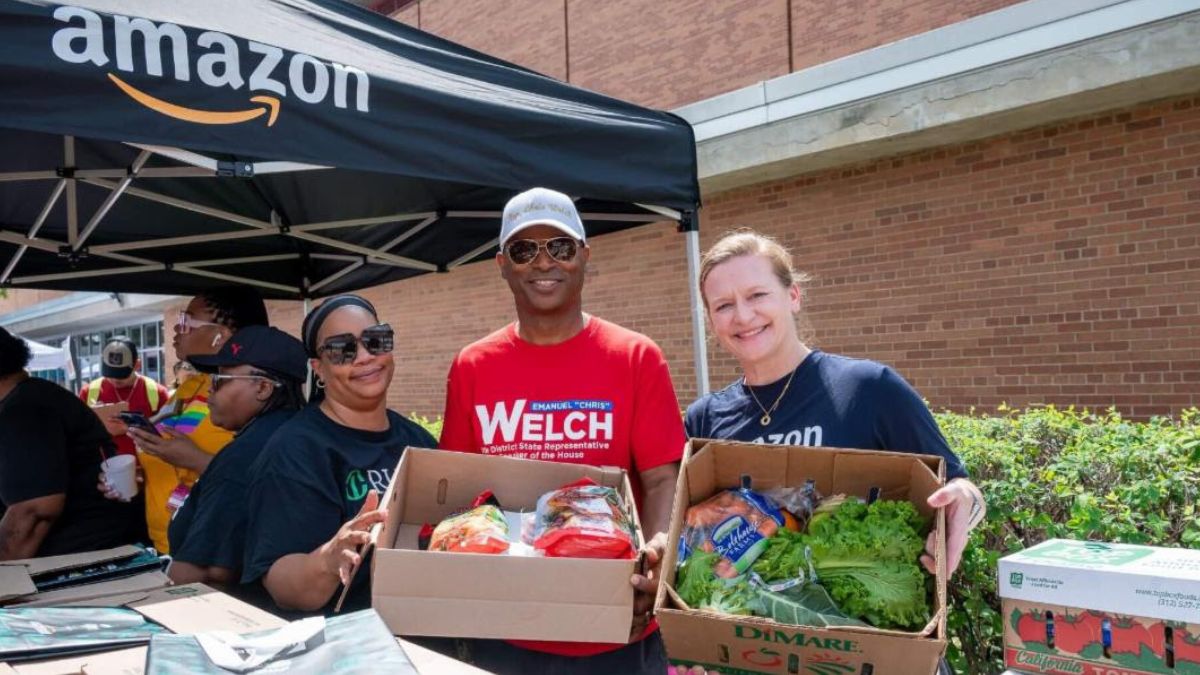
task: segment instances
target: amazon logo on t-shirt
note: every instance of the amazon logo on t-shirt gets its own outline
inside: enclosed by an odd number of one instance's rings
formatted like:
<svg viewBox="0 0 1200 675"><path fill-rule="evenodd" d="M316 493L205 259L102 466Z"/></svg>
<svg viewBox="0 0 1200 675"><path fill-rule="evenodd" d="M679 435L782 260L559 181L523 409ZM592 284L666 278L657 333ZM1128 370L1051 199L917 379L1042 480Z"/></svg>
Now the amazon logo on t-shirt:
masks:
<svg viewBox="0 0 1200 675"><path fill-rule="evenodd" d="M808 426L803 429L794 429L785 433L774 433L758 437L751 442L761 444L777 444L795 446L800 445L812 447L822 447L823 428L819 425L814 426Z"/></svg>

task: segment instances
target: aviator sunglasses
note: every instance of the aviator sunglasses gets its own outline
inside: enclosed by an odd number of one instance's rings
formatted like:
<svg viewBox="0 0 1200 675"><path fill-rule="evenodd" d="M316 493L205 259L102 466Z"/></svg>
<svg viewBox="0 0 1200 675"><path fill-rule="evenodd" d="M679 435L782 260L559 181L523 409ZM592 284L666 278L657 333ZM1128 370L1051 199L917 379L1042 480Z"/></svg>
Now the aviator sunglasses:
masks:
<svg viewBox="0 0 1200 675"><path fill-rule="evenodd" d="M524 239L513 240L507 243L504 248L505 254L512 263L519 265L529 264L535 260L540 252L544 248L551 259L560 262L569 262L574 259L578 251L579 243L576 239L569 237L558 237L544 240Z"/></svg>
<svg viewBox="0 0 1200 675"><path fill-rule="evenodd" d="M394 347L394 330L387 324L381 324L365 328L359 337L349 333L341 334L328 337L317 350L318 354L326 354L331 365L341 365L355 361L358 351L358 346L360 342L370 355L378 355L392 352Z"/></svg>

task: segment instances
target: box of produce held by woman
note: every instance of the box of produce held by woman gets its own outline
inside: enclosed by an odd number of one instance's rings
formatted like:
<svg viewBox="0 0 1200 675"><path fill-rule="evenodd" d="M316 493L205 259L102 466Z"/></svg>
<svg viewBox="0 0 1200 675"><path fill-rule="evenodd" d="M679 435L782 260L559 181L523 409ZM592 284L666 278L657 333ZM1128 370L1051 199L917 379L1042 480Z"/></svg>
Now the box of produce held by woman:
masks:
<svg viewBox="0 0 1200 675"><path fill-rule="evenodd" d="M1169 673L1200 675L1200 551L1184 549L1065 540L1050 540L1000 559L999 568L1006 664L1029 673L1098 673L1118 675Z"/></svg>
<svg viewBox="0 0 1200 675"><path fill-rule="evenodd" d="M380 502L388 510L387 519L377 538L372 565L372 605L395 635L622 643L628 640L633 608L633 589L629 579L636 571L643 540L628 478L623 470L409 447L405 450L392 483Z"/></svg>
<svg viewBox="0 0 1200 675"><path fill-rule="evenodd" d="M928 506L926 499L946 482L941 457L889 452L691 440L683 460L669 535L673 545L665 556L656 611L671 662L730 673L801 673L817 675L925 675L934 673L946 645L945 514ZM919 561L931 531L935 545L936 575L929 575Z"/></svg>

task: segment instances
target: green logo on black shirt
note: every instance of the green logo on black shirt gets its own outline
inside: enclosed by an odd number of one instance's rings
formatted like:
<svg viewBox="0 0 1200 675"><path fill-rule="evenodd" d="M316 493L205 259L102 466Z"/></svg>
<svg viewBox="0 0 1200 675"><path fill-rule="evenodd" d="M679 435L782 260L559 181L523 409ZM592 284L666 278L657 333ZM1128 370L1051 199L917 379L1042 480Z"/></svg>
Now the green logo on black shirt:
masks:
<svg viewBox="0 0 1200 675"><path fill-rule="evenodd" d="M349 472L346 477L345 484L345 496L348 501L359 501L365 498L368 493L370 485L361 470L356 469Z"/></svg>

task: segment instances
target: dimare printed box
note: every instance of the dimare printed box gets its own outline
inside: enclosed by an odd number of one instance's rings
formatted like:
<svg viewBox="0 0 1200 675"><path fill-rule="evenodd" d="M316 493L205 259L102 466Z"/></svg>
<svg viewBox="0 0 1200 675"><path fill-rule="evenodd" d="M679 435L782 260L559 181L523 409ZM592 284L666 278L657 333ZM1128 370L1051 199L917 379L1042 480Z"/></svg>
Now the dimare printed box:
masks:
<svg viewBox="0 0 1200 675"><path fill-rule="evenodd" d="M618 490L635 526L638 550L644 545L629 481L624 470L410 447L405 452L382 502L388 510L388 518L377 538L372 567L372 605L395 634L403 635L619 643L627 642L632 621L633 593L630 578L637 566L637 560L552 558L418 550L418 532L424 523L435 524L468 504L484 490L491 490L506 511L533 512L541 495L585 477Z"/></svg>
<svg viewBox="0 0 1200 675"><path fill-rule="evenodd" d="M687 507L701 502L722 489L739 486L743 475L749 475L755 488L764 490L782 486L800 486L813 479L820 494L831 495L840 493L867 498L875 488L883 499L910 500L935 528L937 574L935 578L931 620L921 631L909 632L863 627L818 628L784 624L767 618L721 615L689 609L674 590L678 549L670 545L662 565L663 579L656 602L656 611L670 661L682 665L702 665L708 670L739 675L759 674L850 675L932 675L946 647L946 568L944 511L930 508L925 500L945 482L945 464L941 457L877 451L754 444L692 439L685 450L671 522L670 542L679 542Z"/></svg>
<svg viewBox="0 0 1200 675"><path fill-rule="evenodd" d="M1167 674L1200 675L1200 551L1055 539L1000 559L999 567L1006 663L1012 668L1031 673L1119 675Z"/></svg>

